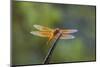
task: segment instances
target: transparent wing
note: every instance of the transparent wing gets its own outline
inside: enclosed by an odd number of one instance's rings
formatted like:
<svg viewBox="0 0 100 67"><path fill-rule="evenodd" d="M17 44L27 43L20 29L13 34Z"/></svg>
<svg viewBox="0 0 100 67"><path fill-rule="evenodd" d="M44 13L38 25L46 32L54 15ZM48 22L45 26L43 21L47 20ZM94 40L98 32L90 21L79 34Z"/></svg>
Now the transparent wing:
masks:
<svg viewBox="0 0 100 67"><path fill-rule="evenodd" d="M50 29L50 28L39 25L33 25L35 28L41 31L52 31L52 29Z"/></svg>
<svg viewBox="0 0 100 67"><path fill-rule="evenodd" d="M50 33L51 32L47 32L37 31L33 31L29 33L31 33L31 34L42 37L49 37Z"/></svg>
<svg viewBox="0 0 100 67"><path fill-rule="evenodd" d="M74 33L78 31L77 29L69 29L67 30L66 28L65 30L61 30L62 32L66 34L67 33Z"/></svg>
<svg viewBox="0 0 100 67"><path fill-rule="evenodd" d="M76 38L72 35L63 35L59 38L62 39L71 39Z"/></svg>

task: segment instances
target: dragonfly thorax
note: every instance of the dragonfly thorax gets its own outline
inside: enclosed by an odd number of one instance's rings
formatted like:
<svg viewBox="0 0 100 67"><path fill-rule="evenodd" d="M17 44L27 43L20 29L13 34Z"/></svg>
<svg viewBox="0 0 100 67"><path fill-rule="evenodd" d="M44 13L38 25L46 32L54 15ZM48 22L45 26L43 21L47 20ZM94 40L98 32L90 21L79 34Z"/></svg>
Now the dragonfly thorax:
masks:
<svg viewBox="0 0 100 67"><path fill-rule="evenodd" d="M58 28L57 27L54 31L54 35L55 35L60 32L60 29Z"/></svg>

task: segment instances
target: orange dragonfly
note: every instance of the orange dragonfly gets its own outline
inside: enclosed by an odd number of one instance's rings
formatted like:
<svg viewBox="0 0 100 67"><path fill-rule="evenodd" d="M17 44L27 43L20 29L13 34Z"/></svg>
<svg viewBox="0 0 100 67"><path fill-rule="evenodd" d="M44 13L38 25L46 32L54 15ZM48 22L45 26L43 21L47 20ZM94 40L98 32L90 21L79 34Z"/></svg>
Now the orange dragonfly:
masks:
<svg viewBox="0 0 100 67"><path fill-rule="evenodd" d="M58 29L60 28L53 29L39 25L33 25L33 27L34 27L38 30L40 31L34 31L30 32L31 34L42 37L48 37L49 39L47 43L51 41L59 32L62 32L60 39L71 39L76 38L72 35L69 34L74 33L78 31L77 29Z"/></svg>

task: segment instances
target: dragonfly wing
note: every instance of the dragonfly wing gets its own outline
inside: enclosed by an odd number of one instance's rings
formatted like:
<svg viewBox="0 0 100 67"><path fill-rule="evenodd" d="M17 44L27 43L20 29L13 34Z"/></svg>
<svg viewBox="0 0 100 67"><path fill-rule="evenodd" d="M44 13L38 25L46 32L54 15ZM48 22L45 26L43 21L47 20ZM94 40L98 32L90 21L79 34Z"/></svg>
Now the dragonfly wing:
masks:
<svg viewBox="0 0 100 67"><path fill-rule="evenodd" d="M42 37L49 37L50 33L51 32L45 32L37 31L33 31L29 33L31 33L31 34Z"/></svg>
<svg viewBox="0 0 100 67"><path fill-rule="evenodd" d="M72 35L63 35L59 38L62 39L71 39L76 38Z"/></svg>
<svg viewBox="0 0 100 67"><path fill-rule="evenodd" d="M74 33L78 31L77 29L69 29L67 30L66 28L65 30L61 30L62 32L66 34L67 33Z"/></svg>
<svg viewBox="0 0 100 67"><path fill-rule="evenodd" d="M52 31L52 29L50 29L50 28L39 25L33 25L35 28L41 31Z"/></svg>

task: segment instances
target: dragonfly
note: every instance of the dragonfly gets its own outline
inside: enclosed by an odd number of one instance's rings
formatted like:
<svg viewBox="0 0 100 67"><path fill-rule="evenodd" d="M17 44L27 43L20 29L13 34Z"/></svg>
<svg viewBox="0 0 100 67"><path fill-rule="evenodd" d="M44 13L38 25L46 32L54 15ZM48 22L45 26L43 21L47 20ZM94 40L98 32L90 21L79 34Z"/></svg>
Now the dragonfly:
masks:
<svg viewBox="0 0 100 67"><path fill-rule="evenodd" d="M48 27L35 24L35 25L32 26L38 30L39 31L31 31L30 33L33 35L41 37L48 37L48 39L47 43L51 41L59 32L62 32L60 38L58 39L72 39L76 37L70 34L73 33L74 33L78 31L77 29L62 29L58 28L52 29Z"/></svg>

